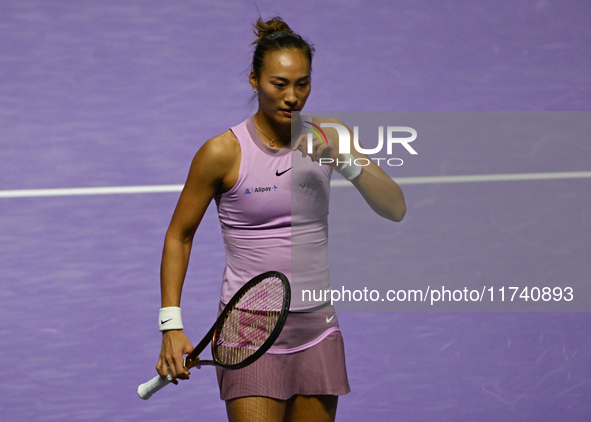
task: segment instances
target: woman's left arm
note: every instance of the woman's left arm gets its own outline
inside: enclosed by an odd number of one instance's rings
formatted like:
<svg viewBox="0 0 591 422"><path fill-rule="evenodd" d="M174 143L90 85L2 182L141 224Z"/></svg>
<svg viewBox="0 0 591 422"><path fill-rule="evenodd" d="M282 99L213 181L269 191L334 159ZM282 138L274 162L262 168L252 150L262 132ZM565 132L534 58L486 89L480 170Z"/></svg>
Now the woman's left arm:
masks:
<svg viewBox="0 0 591 422"><path fill-rule="evenodd" d="M402 190L396 182L386 174L383 170L370 159L370 164L364 167L362 173L351 182L361 194L371 208L379 215L390 220L397 222L402 220L406 212L406 206ZM357 158L369 158L355 151L351 154ZM361 161L366 163L366 160Z"/></svg>

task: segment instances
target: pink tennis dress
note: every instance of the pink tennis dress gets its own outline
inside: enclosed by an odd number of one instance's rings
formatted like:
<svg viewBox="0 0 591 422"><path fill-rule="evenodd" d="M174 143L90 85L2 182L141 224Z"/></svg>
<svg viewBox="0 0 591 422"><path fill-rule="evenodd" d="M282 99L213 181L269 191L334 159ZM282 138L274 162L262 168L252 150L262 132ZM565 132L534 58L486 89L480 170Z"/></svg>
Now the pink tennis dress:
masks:
<svg viewBox="0 0 591 422"><path fill-rule="evenodd" d="M292 292L291 311L281 334L271 349L252 365L238 370L217 369L221 398L225 400L250 396L262 396L285 400L297 394L308 395L343 395L350 391L345 365L344 348L337 317L330 303L305 302L302 292L330 288L327 251L328 233L328 214L331 168L311 161L309 157L301 157L301 152L292 152L290 146L279 149L270 148L261 141L252 117L231 129L238 140L242 151L238 180L229 191L215 197L226 251L226 262L221 291L220 310L243 284L256 275L269 270L281 271L289 278Z"/></svg>

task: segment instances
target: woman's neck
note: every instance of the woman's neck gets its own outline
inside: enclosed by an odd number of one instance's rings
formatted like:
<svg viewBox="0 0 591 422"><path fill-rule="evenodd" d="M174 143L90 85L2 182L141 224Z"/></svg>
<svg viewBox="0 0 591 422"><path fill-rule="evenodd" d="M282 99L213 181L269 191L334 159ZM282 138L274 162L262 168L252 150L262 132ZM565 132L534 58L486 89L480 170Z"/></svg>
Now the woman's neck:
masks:
<svg viewBox="0 0 591 422"><path fill-rule="evenodd" d="M272 148L282 148L291 143L291 125L280 125L270 119L260 110L254 115L253 119L261 140L267 145Z"/></svg>

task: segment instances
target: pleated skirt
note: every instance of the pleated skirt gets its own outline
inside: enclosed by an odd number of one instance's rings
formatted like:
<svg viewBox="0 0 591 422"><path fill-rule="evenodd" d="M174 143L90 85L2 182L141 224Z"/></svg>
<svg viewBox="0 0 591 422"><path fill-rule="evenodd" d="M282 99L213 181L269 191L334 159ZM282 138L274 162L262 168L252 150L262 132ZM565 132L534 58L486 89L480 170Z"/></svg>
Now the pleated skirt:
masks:
<svg viewBox="0 0 591 422"><path fill-rule="evenodd" d="M333 332L318 344L305 350L289 354L265 354L254 363L244 368L236 370L230 370L216 367L221 399L228 400L241 397L260 396L286 400L295 395L346 395L350 390L345 363L343 339L340 332Z"/></svg>
<svg viewBox="0 0 591 422"><path fill-rule="evenodd" d="M221 400L229 400L241 397L260 396L282 400L286 400L295 395L344 395L350 392L350 388L346 368L343 338L340 331L334 331L319 342L310 342L314 345L298 352L279 354L266 353L251 365L237 370L232 370L216 367ZM329 317L324 322L325 314L306 314L290 313L285 327L276 343L285 344L281 339L286 337L291 344L294 337L303 337L299 333L304 325L313 326L311 331L317 333L320 327L324 332L324 326L319 325L322 320L325 325L329 319L333 330L338 321Z"/></svg>

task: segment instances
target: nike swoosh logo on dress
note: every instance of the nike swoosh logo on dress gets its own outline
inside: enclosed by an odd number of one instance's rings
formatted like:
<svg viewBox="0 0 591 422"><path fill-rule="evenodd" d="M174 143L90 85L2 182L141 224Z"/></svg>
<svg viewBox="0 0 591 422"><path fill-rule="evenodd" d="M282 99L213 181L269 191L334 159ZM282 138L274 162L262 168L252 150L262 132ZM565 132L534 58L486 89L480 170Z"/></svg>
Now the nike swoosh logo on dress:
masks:
<svg viewBox="0 0 591 422"><path fill-rule="evenodd" d="M280 173L277 169L276 172L276 176L280 176L289 171L290 169L291 171L291 166L290 168L281 172Z"/></svg>

